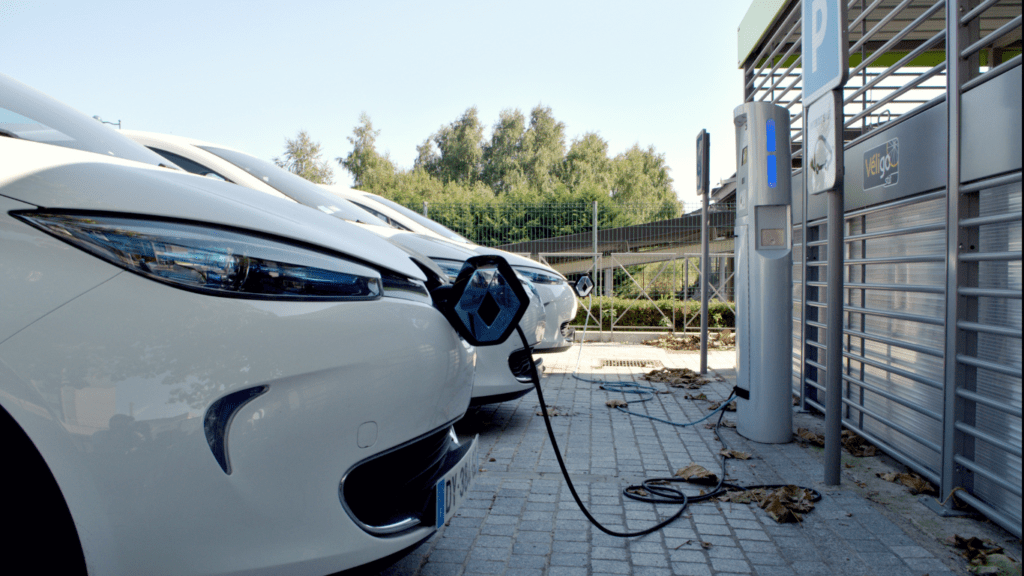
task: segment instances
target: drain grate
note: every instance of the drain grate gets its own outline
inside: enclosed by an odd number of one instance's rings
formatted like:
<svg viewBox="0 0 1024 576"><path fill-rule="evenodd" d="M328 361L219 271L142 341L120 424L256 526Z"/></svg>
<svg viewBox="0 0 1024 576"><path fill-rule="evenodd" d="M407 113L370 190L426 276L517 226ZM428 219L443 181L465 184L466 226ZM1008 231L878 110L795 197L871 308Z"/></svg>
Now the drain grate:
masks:
<svg viewBox="0 0 1024 576"><path fill-rule="evenodd" d="M601 367L620 367L643 368L659 368L663 367L662 362L657 360L645 360L623 359L601 359Z"/></svg>

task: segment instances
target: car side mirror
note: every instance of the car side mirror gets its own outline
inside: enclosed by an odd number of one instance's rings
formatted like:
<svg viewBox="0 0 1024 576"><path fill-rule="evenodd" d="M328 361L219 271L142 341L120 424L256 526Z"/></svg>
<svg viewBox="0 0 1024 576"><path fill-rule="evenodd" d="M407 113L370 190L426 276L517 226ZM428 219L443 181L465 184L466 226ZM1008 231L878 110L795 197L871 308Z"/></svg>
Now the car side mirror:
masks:
<svg viewBox="0 0 1024 576"><path fill-rule="evenodd" d="M592 292L594 285L589 276L583 275L573 286L574 290L579 298L585 298Z"/></svg>
<svg viewBox="0 0 1024 576"><path fill-rule="evenodd" d="M483 346L501 344L509 337L521 320L529 304L529 297L514 271L503 257L495 255L485 255L468 258L452 285L435 289L432 293L436 305L456 330L466 341L475 346Z"/></svg>

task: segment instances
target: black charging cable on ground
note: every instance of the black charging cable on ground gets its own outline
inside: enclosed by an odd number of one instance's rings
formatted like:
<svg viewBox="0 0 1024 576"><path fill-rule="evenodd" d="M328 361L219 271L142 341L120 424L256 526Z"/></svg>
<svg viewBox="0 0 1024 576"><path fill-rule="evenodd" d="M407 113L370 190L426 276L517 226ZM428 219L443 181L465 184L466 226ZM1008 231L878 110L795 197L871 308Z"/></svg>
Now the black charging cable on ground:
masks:
<svg viewBox="0 0 1024 576"><path fill-rule="evenodd" d="M737 491L751 490L760 488L773 489L788 486L783 484L775 485L757 485L744 487L725 482L726 472L726 456L722 456L722 473L713 491L695 496L689 496L671 485L688 481L677 477L645 479L640 485L630 486L623 490L624 496L640 501L656 504L680 504L679 510L666 520L660 522L649 528L634 532L621 532L610 529L601 524L590 512L583 503L569 475L555 437L541 387L539 374L531 353L530 358L530 376L538 396L541 411L553 450L566 483L577 505L589 521L602 532L615 537L638 537L652 533L670 524L681 517L690 503L707 501L720 496L729 489ZM728 452L729 447L719 431L724 413L724 407L736 397L733 393L717 410L719 415L715 428L715 434ZM624 410L627 413L646 417L678 426L693 425L710 417L714 412L697 422L681 424ZM521 328L517 325L516 330L526 350L531 349ZM822 497L816 490L800 487L814 494L813 502L819 501ZM620 382L640 388L649 388L630 383ZM580 378L574 374L578 380L596 382ZM653 388L649 391L653 397ZM642 495L641 490L649 495Z"/></svg>

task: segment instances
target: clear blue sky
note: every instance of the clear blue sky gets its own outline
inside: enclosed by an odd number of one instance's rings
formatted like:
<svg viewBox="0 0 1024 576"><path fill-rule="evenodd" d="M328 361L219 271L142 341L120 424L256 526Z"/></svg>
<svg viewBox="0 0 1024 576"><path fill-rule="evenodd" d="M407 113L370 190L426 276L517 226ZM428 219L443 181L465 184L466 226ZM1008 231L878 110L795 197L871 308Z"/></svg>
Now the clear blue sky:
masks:
<svg viewBox="0 0 1024 576"><path fill-rule="evenodd" d="M735 172L732 109L742 101L742 74L736 65L736 30L748 7L749 0L567 1L394 0L360 1L109 2L0 0L0 71L86 113L121 122L127 128L184 135L232 146L267 159L281 154L285 140L304 128L323 145L326 158L342 157L352 149L347 139L363 111L380 131L378 149L389 152L398 166L412 167L418 144L471 106L477 105L482 123L490 128L503 108L519 108L525 113L538 104L549 106L566 127L567 141L594 130L609 142L611 156L639 143L665 154L679 199L695 202L695 135L704 127L712 136L711 184ZM335 163L335 182L350 183L350 175Z"/></svg>

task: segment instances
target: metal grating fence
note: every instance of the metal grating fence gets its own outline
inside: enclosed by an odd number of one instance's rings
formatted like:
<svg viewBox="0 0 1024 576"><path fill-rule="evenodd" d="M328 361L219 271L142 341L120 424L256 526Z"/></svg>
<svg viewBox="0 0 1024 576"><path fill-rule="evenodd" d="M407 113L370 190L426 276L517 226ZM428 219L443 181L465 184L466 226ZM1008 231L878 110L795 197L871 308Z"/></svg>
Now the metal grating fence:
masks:
<svg viewBox="0 0 1024 576"><path fill-rule="evenodd" d="M492 204L488 203L423 203L424 214L479 244L494 247L535 259L551 266L573 281L583 274L591 274L596 285L594 294L603 298L595 303L592 320L599 330L693 331L699 328L701 220L698 204L685 206L684 214L664 213L662 203L591 203ZM706 274L711 290L711 299L725 304L733 312L734 275L733 234L736 207L732 204L715 204L709 211L710 262ZM732 326L730 314L718 323Z"/></svg>
<svg viewBox="0 0 1024 576"><path fill-rule="evenodd" d="M848 4L851 78L844 91L845 139L847 151L844 288L843 422L937 485L944 498L957 488L956 496L1019 537L1021 533L1021 177L1020 127L1021 1L1002 0L851 0ZM809 407L824 411L825 295L827 233L822 210L810 199L799 199L804 216L793 222L793 391ZM744 99L770 101L792 110L794 186L802 178L801 23L801 1L788 1L745 63ZM897 141L901 186L868 189L851 152L895 140L900 133L911 148Z"/></svg>

